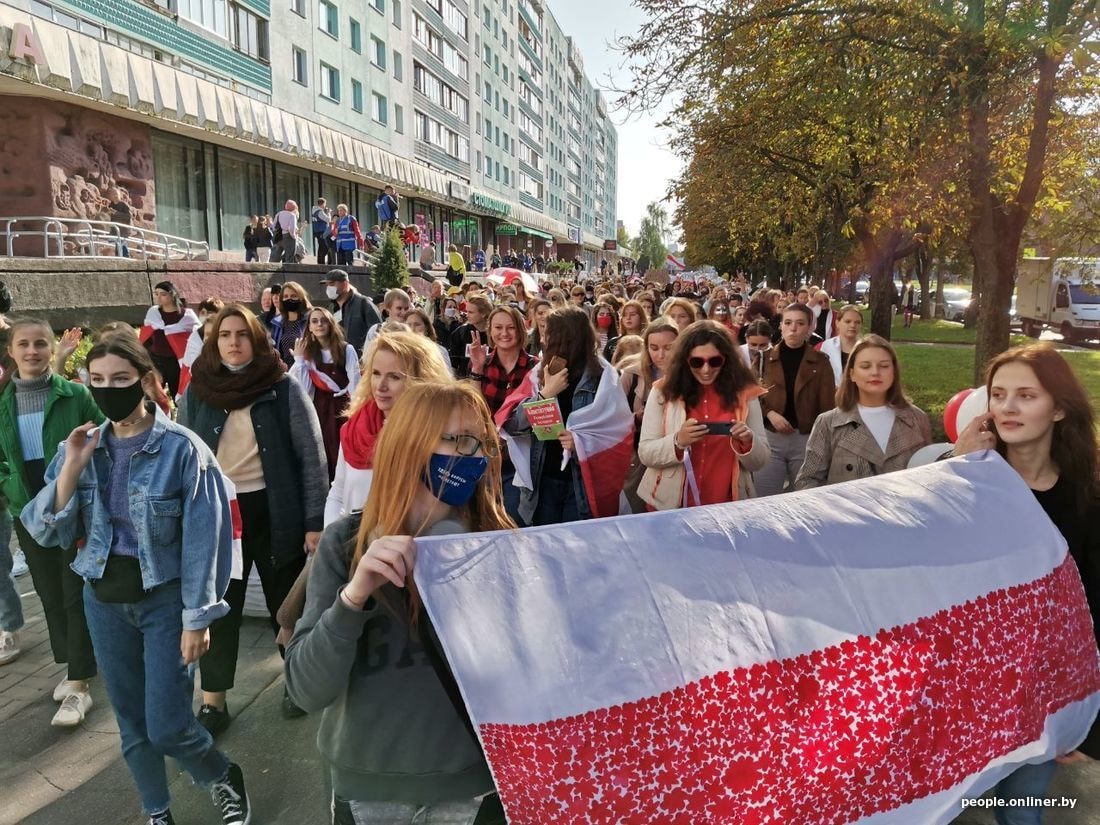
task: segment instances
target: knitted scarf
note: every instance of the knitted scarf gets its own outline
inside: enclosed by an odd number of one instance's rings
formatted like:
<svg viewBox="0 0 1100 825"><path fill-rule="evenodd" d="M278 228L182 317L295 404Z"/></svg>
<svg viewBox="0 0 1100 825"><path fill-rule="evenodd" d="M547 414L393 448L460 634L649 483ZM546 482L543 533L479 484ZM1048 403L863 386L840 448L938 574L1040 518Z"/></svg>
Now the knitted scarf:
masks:
<svg viewBox="0 0 1100 825"><path fill-rule="evenodd" d="M241 372L235 373L220 365L215 370L211 370L204 359L198 359L191 367L191 387L199 400L211 407L228 411L246 408L270 389L284 376L286 368L278 354L272 350L263 355L257 355L253 363Z"/></svg>
<svg viewBox="0 0 1100 825"><path fill-rule="evenodd" d="M340 440L346 462L355 469L371 469L373 465L373 457L378 437L385 421L383 414L372 398L345 422L340 431Z"/></svg>

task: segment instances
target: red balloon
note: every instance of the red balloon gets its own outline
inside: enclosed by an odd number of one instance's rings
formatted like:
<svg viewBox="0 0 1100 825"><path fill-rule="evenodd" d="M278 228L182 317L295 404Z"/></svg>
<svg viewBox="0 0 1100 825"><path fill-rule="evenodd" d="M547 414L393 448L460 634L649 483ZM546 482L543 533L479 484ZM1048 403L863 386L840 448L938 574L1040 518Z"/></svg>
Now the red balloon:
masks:
<svg viewBox="0 0 1100 825"><path fill-rule="evenodd" d="M974 388L967 388L955 394L948 402L944 410L943 417L944 428L948 440L953 443L958 440L957 419L959 410L963 402L974 392Z"/></svg>

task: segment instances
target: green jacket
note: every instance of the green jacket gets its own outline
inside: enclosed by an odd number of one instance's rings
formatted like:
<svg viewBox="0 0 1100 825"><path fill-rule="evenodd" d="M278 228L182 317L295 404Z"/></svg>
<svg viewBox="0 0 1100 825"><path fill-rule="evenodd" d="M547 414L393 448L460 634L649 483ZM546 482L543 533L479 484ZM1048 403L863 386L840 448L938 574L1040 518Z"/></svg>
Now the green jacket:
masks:
<svg viewBox="0 0 1100 825"><path fill-rule="evenodd" d="M101 424L105 419L85 386L51 374L49 395L46 404L43 431L44 460L47 467L56 454L59 444L65 441L76 427L89 421ZM14 514L18 515L31 497L25 472L16 413L15 384L9 381L0 394L0 498L6 498Z"/></svg>

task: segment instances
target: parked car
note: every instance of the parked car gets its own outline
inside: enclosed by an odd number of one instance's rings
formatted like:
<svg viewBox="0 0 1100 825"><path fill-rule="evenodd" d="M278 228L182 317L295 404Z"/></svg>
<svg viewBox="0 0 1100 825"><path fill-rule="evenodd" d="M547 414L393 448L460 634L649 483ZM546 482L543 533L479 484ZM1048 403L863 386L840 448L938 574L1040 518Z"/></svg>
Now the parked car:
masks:
<svg viewBox="0 0 1100 825"><path fill-rule="evenodd" d="M963 322L965 313L971 302L971 292L963 287L944 287L943 291L944 303L944 317L948 320L956 322Z"/></svg>

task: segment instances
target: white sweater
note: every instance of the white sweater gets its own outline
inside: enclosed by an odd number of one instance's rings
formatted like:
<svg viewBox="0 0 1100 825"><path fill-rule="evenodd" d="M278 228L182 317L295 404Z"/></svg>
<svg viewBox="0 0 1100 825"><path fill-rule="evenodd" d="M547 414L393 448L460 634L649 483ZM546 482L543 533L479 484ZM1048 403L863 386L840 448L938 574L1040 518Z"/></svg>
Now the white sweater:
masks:
<svg viewBox="0 0 1100 825"><path fill-rule="evenodd" d="M335 476L326 501L324 515L324 527L328 526L346 515L363 509L370 491L373 474L373 469L355 469L347 463L341 446L335 471Z"/></svg>

